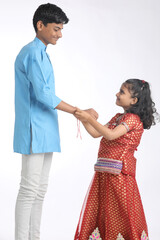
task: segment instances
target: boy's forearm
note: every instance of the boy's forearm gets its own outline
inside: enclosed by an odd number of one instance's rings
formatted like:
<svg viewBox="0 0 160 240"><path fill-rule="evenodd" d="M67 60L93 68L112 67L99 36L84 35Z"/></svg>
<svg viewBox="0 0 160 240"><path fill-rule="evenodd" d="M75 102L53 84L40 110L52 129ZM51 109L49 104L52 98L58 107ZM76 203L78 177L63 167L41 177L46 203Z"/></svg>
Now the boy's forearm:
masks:
<svg viewBox="0 0 160 240"><path fill-rule="evenodd" d="M61 101L56 107L56 109L66 112L73 114L75 113L76 109L76 107L72 107L74 106L68 104L68 103L63 102L65 101Z"/></svg>

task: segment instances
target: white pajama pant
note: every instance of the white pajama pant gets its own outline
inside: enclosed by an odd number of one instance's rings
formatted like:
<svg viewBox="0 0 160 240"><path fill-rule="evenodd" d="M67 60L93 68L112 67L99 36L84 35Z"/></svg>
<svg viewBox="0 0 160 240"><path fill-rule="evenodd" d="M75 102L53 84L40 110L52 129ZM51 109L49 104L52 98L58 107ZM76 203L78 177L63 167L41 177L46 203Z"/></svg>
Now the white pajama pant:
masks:
<svg viewBox="0 0 160 240"><path fill-rule="evenodd" d="M19 192L17 198L15 213L15 240L40 240L40 226L42 210L43 201L47 190L49 173L51 165L52 159L52 153L42 153L38 154L22 155L22 164L21 179Z"/></svg>

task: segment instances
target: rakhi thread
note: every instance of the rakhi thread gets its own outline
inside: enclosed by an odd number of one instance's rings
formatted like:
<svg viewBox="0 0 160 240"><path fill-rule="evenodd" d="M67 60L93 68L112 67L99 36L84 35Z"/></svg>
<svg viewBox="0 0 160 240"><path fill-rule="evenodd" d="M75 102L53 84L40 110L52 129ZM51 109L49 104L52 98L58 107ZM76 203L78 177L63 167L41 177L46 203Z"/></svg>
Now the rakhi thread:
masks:
<svg viewBox="0 0 160 240"><path fill-rule="evenodd" d="M80 136L81 141L82 139L80 127L80 120L77 119L77 138Z"/></svg>

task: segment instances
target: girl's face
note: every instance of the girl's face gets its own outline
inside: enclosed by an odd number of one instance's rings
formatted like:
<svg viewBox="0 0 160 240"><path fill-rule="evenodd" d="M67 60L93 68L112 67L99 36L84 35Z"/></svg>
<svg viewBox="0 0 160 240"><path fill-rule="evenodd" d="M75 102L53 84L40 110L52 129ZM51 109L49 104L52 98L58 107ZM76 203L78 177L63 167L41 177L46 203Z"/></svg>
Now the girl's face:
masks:
<svg viewBox="0 0 160 240"><path fill-rule="evenodd" d="M124 111L125 110L129 109L131 105L135 104L137 102L137 98L135 96L134 99L131 95L131 94L128 89L123 83L122 85L119 92L116 95L117 99L116 100L116 104L119 106L123 107Z"/></svg>

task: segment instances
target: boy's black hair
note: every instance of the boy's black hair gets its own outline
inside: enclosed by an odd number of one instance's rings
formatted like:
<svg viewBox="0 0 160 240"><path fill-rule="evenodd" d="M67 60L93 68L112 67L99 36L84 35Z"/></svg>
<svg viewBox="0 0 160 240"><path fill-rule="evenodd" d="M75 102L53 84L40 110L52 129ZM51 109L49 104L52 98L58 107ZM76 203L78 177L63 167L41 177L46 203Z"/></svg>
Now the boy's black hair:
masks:
<svg viewBox="0 0 160 240"><path fill-rule="evenodd" d="M143 123L143 125L144 129L148 129L153 125L155 124L155 115L158 114L155 107L155 103L152 101L150 88L149 83L143 80L135 79L129 79L124 82L125 87L127 87L133 98L135 97L137 98L137 102L130 107L127 111L127 112L137 114L140 118Z"/></svg>
<svg viewBox="0 0 160 240"><path fill-rule="evenodd" d="M65 24L68 23L69 20L66 15L62 10L62 9L57 6L53 4L47 3L48 4L43 4L38 7L34 14L33 19L33 25L36 32L37 32L37 23L40 19L42 21L45 26L49 23L57 23L57 24L61 23Z"/></svg>

